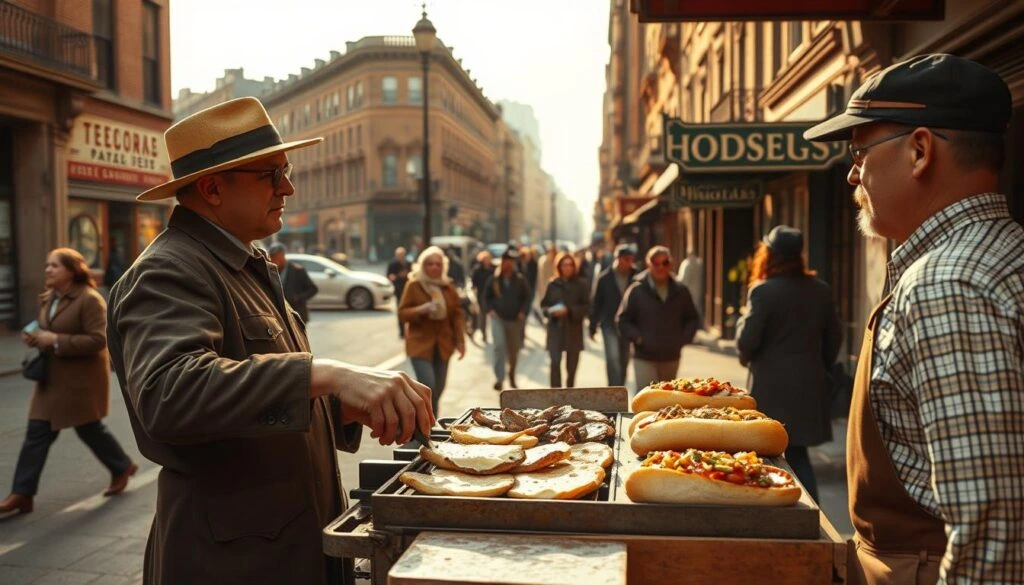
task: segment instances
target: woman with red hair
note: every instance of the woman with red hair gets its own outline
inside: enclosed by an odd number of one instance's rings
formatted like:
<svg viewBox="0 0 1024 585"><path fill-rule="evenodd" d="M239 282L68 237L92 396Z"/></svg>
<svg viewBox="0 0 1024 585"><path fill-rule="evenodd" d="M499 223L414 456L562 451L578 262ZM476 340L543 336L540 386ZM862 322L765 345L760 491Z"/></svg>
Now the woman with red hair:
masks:
<svg viewBox="0 0 1024 585"><path fill-rule="evenodd" d="M751 379L750 390L757 401L758 409L786 426L790 441L785 456L800 480L814 499L818 498L815 478L807 448L831 440L830 400L831 370L840 349L841 330L830 286L816 278L816 273L807 269L802 256L803 238L801 231L788 226L776 226L760 244L755 253L750 274L750 289L746 309L737 326L737 345L741 364L749 367Z"/></svg>
<svg viewBox="0 0 1024 585"><path fill-rule="evenodd" d="M45 290L40 296L39 325L23 332L23 342L46 353L47 372L45 381L36 383L29 407L27 431L16 466L11 494L0 503L0 513L32 511L34 498L50 447L62 429L73 427L80 438L111 473L112 482L103 495L112 496L124 491L129 479L138 469L102 421L110 412L109 358L106 345L106 305L82 255L70 248L58 248L49 253L45 267Z"/></svg>

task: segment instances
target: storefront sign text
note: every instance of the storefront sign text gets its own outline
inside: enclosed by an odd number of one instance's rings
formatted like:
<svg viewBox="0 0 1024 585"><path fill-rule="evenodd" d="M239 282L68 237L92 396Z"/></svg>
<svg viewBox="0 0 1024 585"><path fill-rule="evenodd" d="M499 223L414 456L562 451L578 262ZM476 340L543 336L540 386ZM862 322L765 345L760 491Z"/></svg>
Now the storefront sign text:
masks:
<svg viewBox="0 0 1024 585"><path fill-rule="evenodd" d="M670 200L670 207L677 209L681 207L750 207L756 204L763 195L763 185L761 181L734 182L724 181L722 182L696 183L684 183L675 185L672 191L672 196Z"/></svg>
<svg viewBox="0 0 1024 585"><path fill-rule="evenodd" d="M163 150L162 132L82 113L76 118L69 143L68 174L70 179L147 187L162 183L170 179L171 175L169 162Z"/></svg>
<svg viewBox="0 0 1024 585"><path fill-rule="evenodd" d="M817 143L806 141L802 135L813 124L747 124L691 125L674 118L665 118L665 147L667 159L680 165L684 173L743 171L783 171L824 169L843 158L846 152L843 143Z"/></svg>

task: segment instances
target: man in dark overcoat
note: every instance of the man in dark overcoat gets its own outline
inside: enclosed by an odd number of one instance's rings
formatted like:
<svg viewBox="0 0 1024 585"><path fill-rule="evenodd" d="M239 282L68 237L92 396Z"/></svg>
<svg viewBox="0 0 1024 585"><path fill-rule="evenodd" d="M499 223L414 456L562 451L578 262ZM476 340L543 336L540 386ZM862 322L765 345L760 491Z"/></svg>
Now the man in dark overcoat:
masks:
<svg viewBox="0 0 1024 585"><path fill-rule="evenodd" d="M372 370L312 356L302 321L286 302L277 269L253 242L280 231L286 201L294 193L286 151L318 143L320 138L284 144L258 99L242 97L196 113L169 128L164 137L175 179L139 195L144 202L176 196L179 202L163 231L112 288L108 316L108 342L136 440L143 455L162 466L158 481L156 511L146 549L144 584L336 584L345 578L343 570L322 552L322 529L345 509L346 501L337 466L336 449L355 451L364 424L382 444L409 440L416 424L426 433L433 423L429 389L401 373Z"/></svg>
<svg viewBox="0 0 1024 585"><path fill-rule="evenodd" d="M305 324L309 322L309 312L307 304L320 290L312 280L305 268L297 262L289 262L286 257L287 247L282 243L277 242L271 245L268 250L269 258L277 268L281 279L285 297L292 308L296 310Z"/></svg>

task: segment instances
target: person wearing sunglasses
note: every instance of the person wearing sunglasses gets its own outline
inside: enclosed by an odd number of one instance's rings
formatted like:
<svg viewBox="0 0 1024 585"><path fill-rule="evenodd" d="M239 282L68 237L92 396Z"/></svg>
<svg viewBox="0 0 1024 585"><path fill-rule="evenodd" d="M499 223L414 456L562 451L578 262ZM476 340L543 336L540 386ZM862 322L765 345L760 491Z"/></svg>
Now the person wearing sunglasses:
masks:
<svg viewBox="0 0 1024 585"><path fill-rule="evenodd" d="M856 562L847 568L851 583L1024 583L1024 334L1024 230L1011 216L1006 197L998 192L1005 155L1004 138L1012 113L1011 90L996 72L965 58L931 53L900 62L870 77L853 95L845 112L806 131L805 138L817 141L849 141L853 164L847 176L859 208L859 226L866 237L894 241L887 268L889 291L869 317L857 368L848 426L847 467L851 519L856 532Z"/></svg>
<svg viewBox="0 0 1024 585"><path fill-rule="evenodd" d="M349 582L343 564L322 554L322 529L348 507L338 470L337 450L356 451L365 425L382 444L409 441L417 427L426 435L434 423L430 389L402 373L376 370L313 356L301 318L288 301L278 269L254 243L281 230L286 206L295 194L287 152L319 143L319 138L284 143L259 100L244 97L207 108L174 124L164 135L174 179L141 193L138 200L178 199L165 229L111 288L106 339L140 453L162 467L157 481L156 510L144 565L145 583L297 583L323 585Z"/></svg>
<svg viewBox="0 0 1024 585"><path fill-rule="evenodd" d="M701 320L689 291L673 278L673 262L670 250L664 246L654 246L647 252L646 261L647 269L636 276L624 295L616 316L616 323L622 337L631 342L636 390L640 390L654 382L674 379L677 375L682 347L691 343L701 324Z"/></svg>

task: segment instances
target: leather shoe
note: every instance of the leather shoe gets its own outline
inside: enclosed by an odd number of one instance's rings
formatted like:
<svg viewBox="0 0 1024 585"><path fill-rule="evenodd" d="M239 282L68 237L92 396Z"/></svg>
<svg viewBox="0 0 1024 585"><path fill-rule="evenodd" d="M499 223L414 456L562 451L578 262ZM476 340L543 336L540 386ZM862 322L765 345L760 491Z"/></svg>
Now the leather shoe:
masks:
<svg viewBox="0 0 1024 585"><path fill-rule="evenodd" d="M114 477L110 485L103 495L107 497L117 495L124 491L127 486L130 477L134 475L138 471L138 467L136 464L132 463L124 472Z"/></svg>
<svg viewBox="0 0 1024 585"><path fill-rule="evenodd" d="M0 504L0 514L5 514L14 511L21 513L29 513L33 511L33 497L12 493L5 498Z"/></svg>

